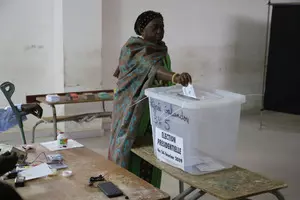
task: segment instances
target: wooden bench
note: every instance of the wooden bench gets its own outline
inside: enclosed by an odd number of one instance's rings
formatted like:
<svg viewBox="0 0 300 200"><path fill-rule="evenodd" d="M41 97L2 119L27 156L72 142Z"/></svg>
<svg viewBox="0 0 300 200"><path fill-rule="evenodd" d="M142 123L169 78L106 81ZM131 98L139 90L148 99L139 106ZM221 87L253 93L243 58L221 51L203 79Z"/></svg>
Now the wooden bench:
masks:
<svg viewBox="0 0 300 200"><path fill-rule="evenodd" d="M46 99L46 95L48 94L44 94L30 95L26 96L26 102L29 103L42 103L48 105L52 108L53 116L51 117L44 117L35 124L32 131L32 143L34 143L35 137L35 131L37 126L42 123L53 123L53 132L54 140L56 140L57 132L57 124L58 122L69 121L77 121L83 120L87 118L93 119L98 118L104 118L111 117L112 112L107 112L105 106L105 102L114 100L113 99L113 90L95 90L93 91L82 91L76 92L79 96L80 97L76 100L69 100L65 95L69 93L57 93L61 98L59 102L47 102ZM56 114L56 110L55 106L58 105L68 104L89 103L94 103L97 102L101 102L102 106L103 112L89 113L80 114L63 116L57 116ZM105 93L109 94L109 98L105 98L99 97L97 94L100 93ZM82 98L87 96L84 95L86 94L90 94L90 93L95 95L95 98L90 99Z"/></svg>
<svg viewBox="0 0 300 200"><path fill-rule="evenodd" d="M40 97L44 97L49 94L33 94L31 95L26 95L26 103L38 103L40 102L36 99ZM98 93L102 92L111 93L115 92L112 90L94 90L92 91L81 91L75 92L79 95L81 95L85 93ZM64 96L69 93L55 93L60 96Z"/></svg>
<svg viewBox="0 0 300 200"><path fill-rule="evenodd" d="M180 193L174 200L183 199L187 196L196 191L196 193L190 199L200 199L203 195L208 194L223 200L250 200L249 197L267 193L273 194L279 200L284 200L283 195L279 191L280 189L288 187L285 183L280 181L276 181L265 177L259 174L237 166L227 169L202 175L195 176L160 161L155 157L152 144L151 145L148 139L147 144L142 144L137 141L132 151L132 152L149 163L165 172L179 181L181 186ZM183 183L190 185L190 188L183 190Z"/></svg>
<svg viewBox="0 0 300 200"><path fill-rule="evenodd" d="M88 121L90 121L97 118L111 118L112 114L112 112L97 112L93 113L88 113L75 115L59 116L58 115L56 123L60 122L75 121L73 122L87 121L84 119L88 119ZM32 130L32 137L31 142L34 143L35 141L35 132L36 128L39 124L46 123L53 123L53 117L42 117L34 126Z"/></svg>

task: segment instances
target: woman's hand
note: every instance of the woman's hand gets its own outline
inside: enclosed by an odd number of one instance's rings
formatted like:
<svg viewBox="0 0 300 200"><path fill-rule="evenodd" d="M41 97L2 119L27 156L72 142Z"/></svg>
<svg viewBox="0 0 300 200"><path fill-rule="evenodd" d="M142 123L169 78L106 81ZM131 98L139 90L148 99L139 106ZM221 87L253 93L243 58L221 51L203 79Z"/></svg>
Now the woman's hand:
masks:
<svg viewBox="0 0 300 200"><path fill-rule="evenodd" d="M156 76L157 80L168 81L172 81L173 83L180 84L184 86L188 86L189 83L192 83L192 79L189 73L175 74L174 76L174 72L167 71L165 68L160 66L157 71L156 74Z"/></svg>
<svg viewBox="0 0 300 200"><path fill-rule="evenodd" d="M181 73L183 74L178 74L174 79L175 82L184 86L188 86L189 83L192 83L192 79L190 75L191 74L185 73Z"/></svg>

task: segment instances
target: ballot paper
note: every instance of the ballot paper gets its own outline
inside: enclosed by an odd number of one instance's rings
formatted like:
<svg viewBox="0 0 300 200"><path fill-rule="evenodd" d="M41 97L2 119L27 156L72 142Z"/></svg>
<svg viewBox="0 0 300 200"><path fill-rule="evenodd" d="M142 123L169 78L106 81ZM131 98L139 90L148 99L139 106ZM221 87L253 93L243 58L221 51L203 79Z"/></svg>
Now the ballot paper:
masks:
<svg viewBox="0 0 300 200"><path fill-rule="evenodd" d="M189 84L187 85L189 86L185 87L182 88L183 92L184 95L189 97L196 98L197 98L195 93L193 85Z"/></svg>
<svg viewBox="0 0 300 200"><path fill-rule="evenodd" d="M211 172L221 170L226 168L226 167L222 165L222 164L215 160L209 157L202 157L200 162L201 163L196 166L201 172Z"/></svg>
<svg viewBox="0 0 300 200"><path fill-rule="evenodd" d="M57 145L57 141L54 141L39 143L46 148L51 151L55 151L68 149L84 147L85 146L81 144L74 140L70 139L68 139L68 143L67 147L60 147Z"/></svg>
<svg viewBox="0 0 300 200"><path fill-rule="evenodd" d="M39 165L25 170L21 172L19 172L18 176L24 176L26 181L35 179L45 177L51 174L52 174L52 170L50 169L46 163L44 163Z"/></svg>

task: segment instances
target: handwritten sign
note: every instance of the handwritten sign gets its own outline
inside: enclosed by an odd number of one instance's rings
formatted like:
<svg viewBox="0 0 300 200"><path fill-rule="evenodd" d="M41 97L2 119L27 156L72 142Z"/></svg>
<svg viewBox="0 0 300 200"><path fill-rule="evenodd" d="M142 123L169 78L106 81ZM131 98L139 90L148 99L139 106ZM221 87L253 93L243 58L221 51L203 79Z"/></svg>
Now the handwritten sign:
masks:
<svg viewBox="0 0 300 200"><path fill-rule="evenodd" d="M190 117L184 113L184 109L182 109L178 106L173 105L169 103L157 100L150 98L151 115L152 119L152 123L168 131L172 129L171 127L172 125L175 130L177 125L181 126L183 124L189 124L190 122Z"/></svg>
<svg viewBox="0 0 300 200"><path fill-rule="evenodd" d="M184 169L183 145L183 138L179 137L175 135L165 131L157 127L156 126L155 137L155 149L157 157L161 160L165 160L170 162L179 168Z"/></svg>

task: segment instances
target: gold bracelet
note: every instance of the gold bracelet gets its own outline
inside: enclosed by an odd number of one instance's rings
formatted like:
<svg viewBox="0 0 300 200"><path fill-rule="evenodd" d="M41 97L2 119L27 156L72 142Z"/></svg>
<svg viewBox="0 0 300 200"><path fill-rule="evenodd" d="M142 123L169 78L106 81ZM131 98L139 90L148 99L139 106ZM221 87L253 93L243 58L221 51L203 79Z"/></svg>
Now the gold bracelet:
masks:
<svg viewBox="0 0 300 200"><path fill-rule="evenodd" d="M175 80L174 82L175 77L179 74L175 73L174 73L172 77L172 80L171 80L173 84L176 84Z"/></svg>

